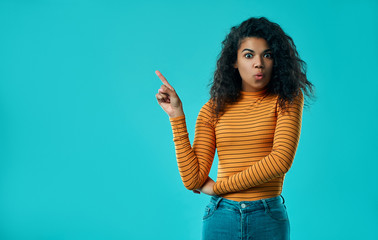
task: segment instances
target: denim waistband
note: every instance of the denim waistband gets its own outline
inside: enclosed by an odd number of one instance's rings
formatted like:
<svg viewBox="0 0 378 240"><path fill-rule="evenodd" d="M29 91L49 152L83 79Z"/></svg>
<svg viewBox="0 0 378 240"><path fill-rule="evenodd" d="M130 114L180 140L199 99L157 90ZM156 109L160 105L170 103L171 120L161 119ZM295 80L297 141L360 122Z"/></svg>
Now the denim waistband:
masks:
<svg viewBox="0 0 378 240"><path fill-rule="evenodd" d="M269 204L278 203L282 203L282 204L286 203L284 198L281 194L275 197L263 199L252 201L235 201L231 200L218 196L212 196L210 200L213 204L214 202L216 209L220 205L236 209L250 209L254 210L261 209L266 209Z"/></svg>

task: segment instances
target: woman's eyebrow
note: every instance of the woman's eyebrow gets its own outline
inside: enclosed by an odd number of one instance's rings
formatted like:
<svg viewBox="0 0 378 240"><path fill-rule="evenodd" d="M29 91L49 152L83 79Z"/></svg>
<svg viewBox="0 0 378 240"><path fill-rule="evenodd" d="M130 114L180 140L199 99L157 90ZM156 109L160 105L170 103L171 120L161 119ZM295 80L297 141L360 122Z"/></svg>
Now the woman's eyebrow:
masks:
<svg viewBox="0 0 378 240"><path fill-rule="evenodd" d="M247 48L242 51L242 52L246 51L250 51L250 52L254 53L254 51L250 49ZM262 52L264 53L272 50L270 48L265 50Z"/></svg>

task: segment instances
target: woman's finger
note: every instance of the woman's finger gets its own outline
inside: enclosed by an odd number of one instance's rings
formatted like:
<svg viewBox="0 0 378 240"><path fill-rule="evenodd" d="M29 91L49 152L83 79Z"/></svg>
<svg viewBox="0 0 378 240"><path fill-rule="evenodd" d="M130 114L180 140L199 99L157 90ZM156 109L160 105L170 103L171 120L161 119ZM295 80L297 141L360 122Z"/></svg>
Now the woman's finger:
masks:
<svg viewBox="0 0 378 240"><path fill-rule="evenodd" d="M159 78L160 78L164 85L168 87L169 89L174 90L174 88L170 85L166 79L160 72L161 71L156 70L155 72Z"/></svg>
<svg viewBox="0 0 378 240"><path fill-rule="evenodd" d="M158 93L157 92L156 97L158 100L162 100L162 99L166 98L166 96L160 93Z"/></svg>
<svg viewBox="0 0 378 240"><path fill-rule="evenodd" d="M174 94L176 93L165 85L161 85L161 88L157 91L160 93L166 94L172 96L176 95Z"/></svg>
<svg viewBox="0 0 378 240"><path fill-rule="evenodd" d="M157 92L156 97L159 102L163 102L161 101L165 102L170 103L170 101L168 97L166 97L168 96L162 93L158 93Z"/></svg>

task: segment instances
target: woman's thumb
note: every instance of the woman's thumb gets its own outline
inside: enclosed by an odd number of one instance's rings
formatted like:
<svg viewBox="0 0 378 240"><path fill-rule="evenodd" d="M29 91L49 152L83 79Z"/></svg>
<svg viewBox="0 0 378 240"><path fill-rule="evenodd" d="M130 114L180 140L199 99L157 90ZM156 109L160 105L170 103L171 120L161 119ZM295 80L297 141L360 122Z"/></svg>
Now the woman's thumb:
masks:
<svg viewBox="0 0 378 240"><path fill-rule="evenodd" d="M175 90L167 87L168 86L162 85L160 89L159 88L159 92L166 93L171 96L172 96L176 95L175 91L173 91Z"/></svg>

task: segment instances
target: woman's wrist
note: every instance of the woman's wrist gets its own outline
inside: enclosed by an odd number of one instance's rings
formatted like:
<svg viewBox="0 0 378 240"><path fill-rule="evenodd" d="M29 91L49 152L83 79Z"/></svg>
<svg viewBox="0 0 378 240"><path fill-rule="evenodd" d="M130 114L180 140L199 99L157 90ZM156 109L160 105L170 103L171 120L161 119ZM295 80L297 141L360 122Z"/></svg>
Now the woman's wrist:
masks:
<svg viewBox="0 0 378 240"><path fill-rule="evenodd" d="M168 118L174 118L184 116L184 112L178 112L180 113L176 113L168 116L170 117Z"/></svg>

